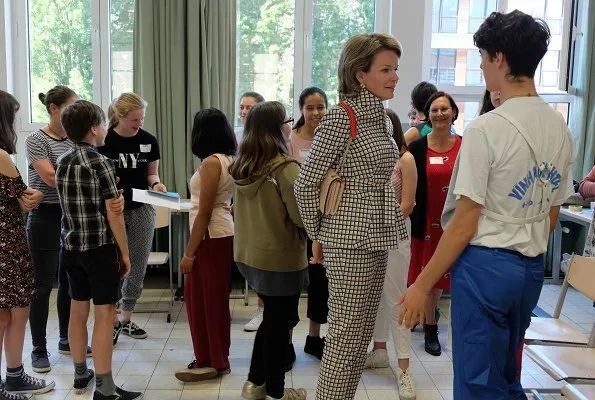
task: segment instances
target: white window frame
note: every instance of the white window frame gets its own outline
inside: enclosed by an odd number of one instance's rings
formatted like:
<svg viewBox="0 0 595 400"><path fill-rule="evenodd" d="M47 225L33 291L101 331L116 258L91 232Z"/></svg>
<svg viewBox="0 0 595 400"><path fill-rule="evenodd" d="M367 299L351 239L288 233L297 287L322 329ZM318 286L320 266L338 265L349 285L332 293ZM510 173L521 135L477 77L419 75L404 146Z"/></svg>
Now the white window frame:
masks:
<svg viewBox="0 0 595 400"><path fill-rule="evenodd" d="M312 56L313 18L314 0L295 0L295 9L294 48L294 103L293 115L296 116L300 115L298 99L302 89L312 85ZM374 32L389 32L391 8L392 0L375 0L375 11Z"/></svg>
<svg viewBox="0 0 595 400"><path fill-rule="evenodd" d="M564 11L562 33L562 40L560 54L560 63L559 88L539 92L540 96L547 102L552 103L556 102L565 103L572 103L574 96L568 92L566 84L570 72L569 65L571 42L570 38L575 27L571 22L573 0L563 0ZM483 86L468 86L440 85L440 89L451 94L456 101L465 102L480 102L485 89ZM497 11L506 12L508 5L508 0L498 0L497 7ZM425 21L431 28L432 2L430 1L426 3L427 11L430 15L430 19ZM425 80L429 80L430 73L428 68L422 72ZM424 47L430 51L431 47L431 40L424 43ZM441 37L448 41L447 34L441 33ZM468 34L468 40L472 40L472 34Z"/></svg>
<svg viewBox="0 0 595 400"><path fill-rule="evenodd" d="M21 79L15 79L15 93L21 104L16 123L17 130L21 133L30 133L42 127L45 123L32 122L29 53L29 31L28 8L29 0L4 0L11 2L12 10L11 25L15 33L13 37L14 71L22 71ZM105 108L109 105L111 94L111 62L110 35L110 0L90 0L91 12L91 33L92 55L93 87L93 98L88 100L100 105Z"/></svg>

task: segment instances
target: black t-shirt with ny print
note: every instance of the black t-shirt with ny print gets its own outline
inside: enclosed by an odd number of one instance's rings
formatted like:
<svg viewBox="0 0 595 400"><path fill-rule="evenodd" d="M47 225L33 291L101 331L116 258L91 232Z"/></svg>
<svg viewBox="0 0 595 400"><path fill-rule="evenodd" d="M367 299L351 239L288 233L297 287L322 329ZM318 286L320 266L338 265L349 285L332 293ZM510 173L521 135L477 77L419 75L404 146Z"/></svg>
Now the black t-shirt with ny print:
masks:
<svg viewBox="0 0 595 400"><path fill-rule="evenodd" d="M109 129L106 136L105 145L98 148L99 152L112 160L116 167L116 174L119 178L118 189L124 189L125 209L132 209L140 207L142 203L132 202L132 188L146 190L150 184L147 180L148 174L148 165L153 161L160 159L160 153L158 141L154 136L140 128L136 135L131 137L122 137L112 129Z"/></svg>

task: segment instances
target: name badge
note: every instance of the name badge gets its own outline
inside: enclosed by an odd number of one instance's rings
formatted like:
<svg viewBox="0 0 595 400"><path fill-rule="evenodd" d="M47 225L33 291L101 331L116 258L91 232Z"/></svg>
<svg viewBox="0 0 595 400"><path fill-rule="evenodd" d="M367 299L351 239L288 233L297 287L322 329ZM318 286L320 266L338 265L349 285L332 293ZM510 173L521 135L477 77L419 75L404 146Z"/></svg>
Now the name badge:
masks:
<svg viewBox="0 0 595 400"><path fill-rule="evenodd" d="M300 152L300 156L302 159L306 159L310 153L311 149L301 149Z"/></svg>
<svg viewBox="0 0 595 400"><path fill-rule="evenodd" d="M151 150L151 144L141 144L140 147L140 152L145 153L149 153Z"/></svg>
<svg viewBox="0 0 595 400"><path fill-rule="evenodd" d="M429 160L431 165L443 165L444 163L443 157L430 157L430 159Z"/></svg>

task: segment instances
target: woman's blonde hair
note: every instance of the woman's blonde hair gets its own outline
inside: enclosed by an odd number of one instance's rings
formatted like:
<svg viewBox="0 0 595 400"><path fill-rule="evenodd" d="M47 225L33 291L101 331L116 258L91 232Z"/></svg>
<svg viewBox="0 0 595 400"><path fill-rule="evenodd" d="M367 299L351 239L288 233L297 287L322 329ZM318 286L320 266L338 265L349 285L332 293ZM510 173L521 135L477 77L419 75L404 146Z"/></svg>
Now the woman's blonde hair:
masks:
<svg viewBox="0 0 595 400"><path fill-rule="evenodd" d="M357 96L362 89L356 75L359 71L368 72L372 64L375 55L380 52L386 50L394 51L400 59L402 52L402 48L400 43L393 36L383 33L372 33L370 34L360 34L352 37L345 43L340 57L338 70L339 88L339 94L340 98L347 98Z"/></svg>
<svg viewBox="0 0 595 400"><path fill-rule="evenodd" d="M108 121L109 119L108 129L114 128L118 125L119 119L125 117L129 113L140 109L144 110L148 104L143 98L136 94L131 92L123 92L120 96L113 100L108 108Z"/></svg>

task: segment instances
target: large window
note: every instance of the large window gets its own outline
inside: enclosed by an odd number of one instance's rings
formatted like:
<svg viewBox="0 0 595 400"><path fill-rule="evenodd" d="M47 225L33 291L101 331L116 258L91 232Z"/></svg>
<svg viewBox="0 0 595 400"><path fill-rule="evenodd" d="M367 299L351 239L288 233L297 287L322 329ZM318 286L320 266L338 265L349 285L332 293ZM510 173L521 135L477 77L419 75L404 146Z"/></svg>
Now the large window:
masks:
<svg viewBox="0 0 595 400"><path fill-rule="evenodd" d="M433 0L433 11L432 30L433 32L448 33L456 33L458 28L459 6L459 0Z"/></svg>
<svg viewBox="0 0 595 400"><path fill-rule="evenodd" d="M509 12L516 9L545 20L549 25L552 36L548 52L539 66L536 73L536 82L540 93L558 92L560 70L562 59L564 12L564 2L569 0L510 0L506 1L486 0L435 0L433 8L433 31L431 45L433 55L440 54L446 50L450 51L455 50L457 55L454 74L456 78L451 82L444 82L436 72L437 65L433 61L430 66L430 78L436 85L459 86L483 86L484 82L479 66L480 60L473 42L473 35L484 20L493 11ZM454 30L444 30L438 22L451 17L451 10L457 10L458 21L468 21L468 24L459 23Z"/></svg>
<svg viewBox="0 0 595 400"><path fill-rule="evenodd" d="M29 0L28 5L29 35L29 53L31 113L32 122L37 121L46 121L48 112L38 98L40 92L45 93L51 88L59 84L69 86L82 98L91 99L93 92L92 52L91 41L91 0L63 0L59 1L41 0Z"/></svg>
<svg viewBox="0 0 595 400"><path fill-rule="evenodd" d="M342 46L349 37L359 33L374 31L375 0L365 0L351 1L349 7L345 6L346 1L326 0L314 0L313 15L312 56L312 84L322 88L328 93L330 103L335 103L339 100L337 95L338 83L338 62Z"/></svg>
<svg viewBox="0 0 595 400"><path fill-rule="evenodd" d="M432 53L430 75L430 80L436 84L447 85L455 85L456 53L457 53L455 49L432 49Z"/></svg>
<svg viewBox="0 0 595 400"><path fill-rule="evenodd" d="M25 0L14 2L16 13L24 22L21 26L25 26L24 34L18 34L17 54L23 72L30 78L17 81L20 93L28 93L26 101L21 101L25 114L23 130L32 130L48 118L45 108L38 98L39 93L44 93L56 85L65 85L71 88L82 98L104 106L111 100L112 95L118 95L123 91L132 89L132 49L134 14L134 0Z"/></svg>
<svg viewBox="0 0 595 400"><path fill-rule="evenodd" d="M469 22L468 29L468 33L475 33L480 25L489 14L497 9L497 0L470 0Z"/></svg>
<svg viewBox="0 0 595 400"><path fill-rule="evenodd" d="M242 93L249 91L259 92L268 100L277 100L282 102L290 113L297 111L297 98L303 88L313 85L320 87L327 93L331 105L338 101L337 91L338 87L337 71L339 57L342 46L349 37L359 33L373 32L375 27L375 5L377 0L237 0L237 65L236 104ZM236 117L234 122L237 126L240 119Z"/></svg>
<svg viewBox="0 0 595 400"><path fill-rule="evenodd" d="M110 32L111 44L110 48L111 62L111 87L112 97L117 97L121 92L132 91L133 85L133 39L134 17L134 0L110 0Z"/></svg>
<svg viewBox="0 0 595 400"><path fill-rule="evenodd" d="M266 100L280 100L291 114L293 106L294 92L293 84L294 78L294 44L295 22L295 7L294 0L238 0L237 13L237 66L238 74L236 90L238 99L242 93L249 91L256 91L262 94Z"/></svg>

